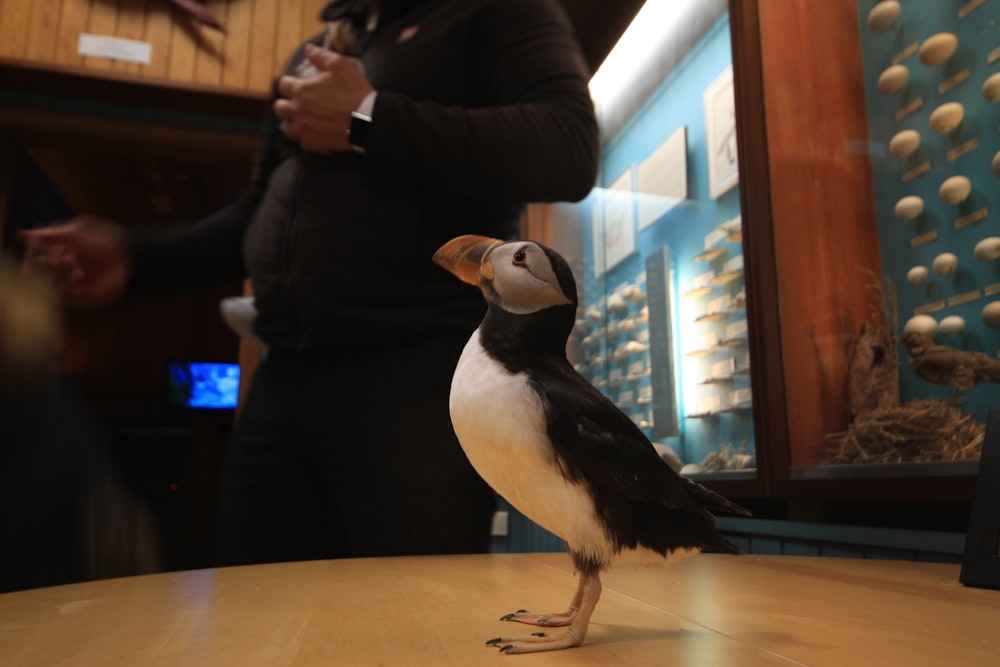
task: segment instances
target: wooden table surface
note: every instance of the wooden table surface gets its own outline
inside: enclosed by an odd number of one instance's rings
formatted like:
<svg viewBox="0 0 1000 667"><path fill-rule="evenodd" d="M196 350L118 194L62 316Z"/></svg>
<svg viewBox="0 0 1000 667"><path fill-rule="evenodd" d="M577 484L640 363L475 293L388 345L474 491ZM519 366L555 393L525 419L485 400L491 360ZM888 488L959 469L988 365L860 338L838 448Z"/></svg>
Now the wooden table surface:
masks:
<svg viewBox="0 0 1000 667"><path fill-rule="evenodd" d="M319 561L180 572L76 584L0 595L0 665L185 665L473 666L595 665L600 667L657 665L686 666L827 665L837 667L890 665L949 666L1000 665L1000 591L966 588L959 583L957 565L803 557L698 555L663 567L621 567L604 573L604 589L583 647L545 654L504 655L483 643L491 637L530 634L532 627L498 621L499 617L522 607L547 612L565 609L576 585L570 561L566 554L497 554L489 555Z"/></svg>

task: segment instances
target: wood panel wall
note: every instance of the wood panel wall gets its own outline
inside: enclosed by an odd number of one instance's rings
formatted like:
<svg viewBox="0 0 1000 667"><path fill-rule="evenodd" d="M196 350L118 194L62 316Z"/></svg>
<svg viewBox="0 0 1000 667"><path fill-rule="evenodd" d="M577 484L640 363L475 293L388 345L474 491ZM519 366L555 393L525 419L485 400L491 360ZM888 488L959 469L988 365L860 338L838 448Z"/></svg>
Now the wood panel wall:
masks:
<svg viewBox="0 0 1000 667"><path fill-rule="evenodd" d="M778 301L780 309L780 340L783 352L790 465L820 464L825 454L825 435L846 429L846 376L849 324L856 330L869 317L869 298L863 268L881 277L869 154L862 148L868 145L858 19L855 1L759 0L760 33Z"/></svg>
<svg viewBox="0 0 1000 667"><path fill-rule="evenodd" d="M203 4L227 26L227 35L200 24L167 0L0 0L0 58L8 58L44 66L79 68L97 73L112 71L151 79L265 92L296 46L304 39L321 31L324 27L317 16L327 0L206 0ZM148 42L152 45L152 61L146 65L78 55L78 45L81 32Z"/></svg>
<svg viewBox="0 0 1000 667"><path fill-rule="evenodd" d="M125 407L130 410L140 403L165 406L167 362L172 361L203 361L234 362L238 360L238 337L220 320L219 301L238 292L239 284L175 297L154 298L124 305L110 312L72 320L67 325L67 342L63 371L82 392L91 395L125 399Z"/></svg>

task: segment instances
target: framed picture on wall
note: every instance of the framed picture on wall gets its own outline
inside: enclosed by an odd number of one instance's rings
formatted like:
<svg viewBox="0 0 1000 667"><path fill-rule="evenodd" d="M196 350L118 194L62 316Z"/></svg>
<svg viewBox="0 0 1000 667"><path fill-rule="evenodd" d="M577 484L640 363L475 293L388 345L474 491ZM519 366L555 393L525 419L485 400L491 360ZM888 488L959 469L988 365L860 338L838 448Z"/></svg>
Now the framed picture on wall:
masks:
<svg viewBox="0 0 1000 667"><path fill-rule="evenodd" d="M608 187L605 193L604 220L604 235L605 269L610 270L636 250L635 237L635 225L632 167L630 166Z"/></svg>
<svg viewBox="0 0 1000 667"><path fill-rule="evenodd" d="M636 168L636 190L638 194L638 223L640 231L645 229L663 216L688 197L687 162L687 133L685 124L677 129Z"/></svg>
<svg viewBox="0 0 1000 667"><path fill-rule="evenodd" d="M717 198L738 184L738 159L736 135L735 106L732 66L728 66L704 92L704 104L706 128L706 146L708 162L708 174L709 194L712 199Z"/></svg>

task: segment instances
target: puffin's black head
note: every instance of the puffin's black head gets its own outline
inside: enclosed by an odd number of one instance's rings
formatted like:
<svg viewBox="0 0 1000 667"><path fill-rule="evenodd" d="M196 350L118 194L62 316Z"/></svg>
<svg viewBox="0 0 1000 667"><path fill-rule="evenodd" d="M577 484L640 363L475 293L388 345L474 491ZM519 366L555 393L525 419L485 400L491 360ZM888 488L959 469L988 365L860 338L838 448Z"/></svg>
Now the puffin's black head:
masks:
<svg viewBox="0 0 1000 667"><path fill-rule="evenodd" d="M479 286L488 302L493 306L513 314L526 315L557 306L577 306L577 292L574 278L567 262L552 249L532 241L516 241L506 242L482 236L465 235L448 242L435 253L433 260L465 282Z"/></svg>

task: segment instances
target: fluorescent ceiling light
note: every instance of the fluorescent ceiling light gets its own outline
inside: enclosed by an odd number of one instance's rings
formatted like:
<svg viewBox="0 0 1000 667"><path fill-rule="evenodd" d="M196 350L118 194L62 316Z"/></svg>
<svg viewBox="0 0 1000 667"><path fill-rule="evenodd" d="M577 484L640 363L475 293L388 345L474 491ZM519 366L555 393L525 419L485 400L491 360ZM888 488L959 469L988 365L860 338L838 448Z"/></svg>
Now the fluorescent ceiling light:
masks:
<svg viewBox="0 0 1000 667"><path fill-rule="evenodd" d="M618 116L628 107L630 113L674 67L718 16L727 10L726 0L647 0L590 81L589 86L599 117Z"/></svg>
<svg viewBox="0 0 1000 667"><path fill-rule="evenodd" d="M699 0L647 0L640 9L636 16L590 81L590 91L596 102L614 98L633 81L655 56L658 43L664 38L673 35L678 28L680 21L686 14L689 6L698 4Z"/></svg>

